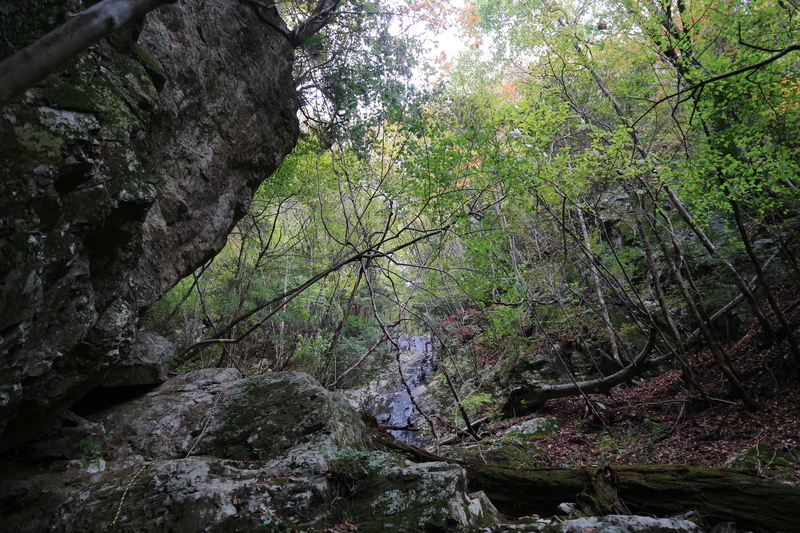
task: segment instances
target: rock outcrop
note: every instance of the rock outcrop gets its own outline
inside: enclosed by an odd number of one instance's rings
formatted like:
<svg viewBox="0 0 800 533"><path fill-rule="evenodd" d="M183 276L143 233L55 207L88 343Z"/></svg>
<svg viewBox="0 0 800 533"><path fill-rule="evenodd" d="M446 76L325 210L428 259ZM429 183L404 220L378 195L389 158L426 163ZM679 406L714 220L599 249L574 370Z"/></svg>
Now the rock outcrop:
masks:
<svg viewBox="0 0 800 533"><path fill-rule="evenodd" d="M166 381L170 365L175 354L175 345L167 339L152 332L140 331L136 336L132 347L128 354L114 365L106 375L101 385L105 388L160 384Z"/></svg>
<svg viewBox="0 0 800 533"><path fill-rule="evenodd" d="M599 533L702 533L702 529L696 523L683 519L662 519L643 516L617 515L609 515L604 517L589 517L562 521L546 520L532 520L528 523L508 525L500 524L482 529L481 533L508 533L515 532L560 533L582 533L586 532Z"/></svg>
<svg viewBox="0 0 800 533"><path fill-rule="evenodd" d="M161 294L220 250L233 224L246 212L253 193L293 147L298 134L297 99L292 78L293 50L286 37L274 29L284 26L274 9L257 13L238 0L221 0L213 2L180 2L152 12L140 26L124 28L0 111L0 450L22 443L83 395L111 376L109 371L126 359L136 339L138 318ZM0 57L6 57L93 2L40 0L4 4Z"/></svg>
<svg viewBox="0 0 800 533"><path fill-rule="evenodd" d="M40 442L16 450L17 462L7 452L0 480L0 517L8 531L29 532L48 530L79 532L114 531L249 531L261 527L268 531L318 530L344 523L357 523L360 531L475 531L501 518L482 492L468 493L466 473L459 465L442 462L415 464L389 453L370 449L366 430L359 417L342 395L328 391L304 373L278 373L242 379L234 370L202 370L174 378L144 396L80 419L74 415L43 433Z"/></svg>

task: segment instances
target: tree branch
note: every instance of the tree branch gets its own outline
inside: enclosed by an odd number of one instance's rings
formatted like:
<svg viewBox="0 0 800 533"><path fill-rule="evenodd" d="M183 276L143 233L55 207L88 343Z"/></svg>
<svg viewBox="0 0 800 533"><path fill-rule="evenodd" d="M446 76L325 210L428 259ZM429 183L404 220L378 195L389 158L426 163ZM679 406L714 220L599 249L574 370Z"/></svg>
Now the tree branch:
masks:
<svg viewBox="0 0 800 533"><path fill-rule="evenodd" d="M289 32L290 41L295 48L299 46L309 37L315 34L327 25L339 6L341 0L320 0L312 14L303 22Z"/></svg>
<svg viewBox="0 0 800 533"><path fill-rule="evenodd" d="M534 411L549 400L582 394L599 393L608 394L614 386L627 382L653 368L665 360L666 355L650 361L646 360L654 347L657 331L652 329L647 344L631 363L615 373L605 377L586 381L563 384L532 384L517 389L512 392L502 410L505 417L520 416Z"/></svg>
<svg viewBox="0 0 800 533"><path fill-rule="evenodd" d="M150 11L167 4L174 3L176 0L103 0L75 16L37 41L4 60L0 65L0 106L4 105L27 89L63 67L87 48L127 23L140 18Z"/></svg>
<svg viewBox="0 0 800 533"><path fill-rule="evenodd" d="M759 62L749 65L702 80L693 84L688 87L666 96L654 102L649 109L642 114L631 126L634 126L656 107L662 103L675 97L687 93L704 88L706 85L758 69L778 60L791 52L800 50L800 43L796 43L786 47L775 54Z"/></svg>
<svg viewBox="0 0 800 533"><path fill-rule="evenodd" d="M449 226L426 231L410 240L394 247L386 252L380 252L377 247L398 238L398 235L389 236L374 246L365 250L357 252L315 275L302 284L262 303L243 315L230 322L220 333L224 335L231 331L235 325L269 306L280 301L285 305L304 291L332 273L351 263L367 259L391 255L416 243L449 230ZM185 350L175 357L176 361L185 363L195 358L204 349L209 346L221 344L225 345L239 343L259 328L271 317L282 308L278 307L270 312L264 317L236 338L212 338L201 340L190 345Z"/></svg>

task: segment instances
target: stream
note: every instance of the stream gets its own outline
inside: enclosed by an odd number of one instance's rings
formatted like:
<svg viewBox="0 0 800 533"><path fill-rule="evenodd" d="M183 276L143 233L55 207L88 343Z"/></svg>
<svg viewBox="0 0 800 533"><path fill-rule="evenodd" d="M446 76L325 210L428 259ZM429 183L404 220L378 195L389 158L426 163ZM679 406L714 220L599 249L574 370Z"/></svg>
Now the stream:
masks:
<svg viewBox="0 0 800 533"><path fill-rule="evenodd" d="M425 420L416 410L405 386L399 378L396 367L390 370L393 375L385 380L371 382L362 402L364 409L373 414L380 423L385 426L416 428L422 429ZM427 385L433 370L436 342L428 335L416 336L404 333L397 340L399 351L399 358L404 378L417 402L423 401L427 393ZM424 447L431 439L426 436L420 435L420 431L413 429L408 430L394 429L389 432L397 439L419 447Z"/></svg>

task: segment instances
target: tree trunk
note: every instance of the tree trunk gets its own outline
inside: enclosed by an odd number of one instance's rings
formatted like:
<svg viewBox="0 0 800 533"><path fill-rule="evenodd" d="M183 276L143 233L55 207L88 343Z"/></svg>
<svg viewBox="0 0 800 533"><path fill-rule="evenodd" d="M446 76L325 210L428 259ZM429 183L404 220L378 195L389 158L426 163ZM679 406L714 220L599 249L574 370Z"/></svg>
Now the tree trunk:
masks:
<svg viewBox="0 0 800 533"><path fill-rule="evenodd" d="M730 194L726 192L729 197L729 203L733 210L735 223L739 232L747 254L754 268L759 283L772 309L782 326L781 336L785 336L790 348L792 355L797 362L800 362L800 349L792 332L792 328L774 297L773 293L764 273L760 260L756 254L743 222L741 209L738 201L730 198ZM780 342L781 338L776 338L775 341Z"/></svg>
<svg viewBox="0 0 800 533"><path fill-rule="evenodd" d="M738 378L734 370L728 361L727 354L718 341L712 330L712 324L708 315L702 307L696 303L687 283L682 274L680 266L676 263L666 242L657 236L664 258L683 297L689 309L698 322L701 333L721 371L736 393L749 409L756 410L761 408ZM681 263L685 263L681 250L673 234L669 236L672 241L672 249L678 256ZM661 213L663 219L668 220L667 214Z"/></svg>
<svg viewBox="0 0 800 533"><path fill-rule="evenodd" d="M665 516L695 510L713 524L732 520L742 530L787 532L795 531L800 520L800 506L788 503L800 501L800 487L764 479L738 471L678 465L613 466L619 498L632 513ZM471 488L483 491L500 511L511 517L530 515L551 516L558 513L557 506L563 502L576 502L578 495L594 484L595 472L586 468L525 470L473 465L466 467Z"/></svg>
<svg viewBox="0 0 800 533"><path fill-rule="evenodd" d="M614 386L627 382L653 368L664 361L664 357L648 361L648 357L654 346L656 335L655 329L650 334L647 344L641 352L634 358L633 362L617 372L608 376L580 382L576 381L562 384L542 384L536 383L515 389L510 395L502 409L503 415L507 417L521 416L535 411L549 400L559 398L596 393L608 394Z"/></svg>
<svg viewBox="0 0 800 533"><path fill-rule="evenodd" d="M605 324L612 353L612 358L619 368L623 368L625 366L620 357L616 334L610 316L604 297L602 284L600 276L598 272L596 263L598 260L595 255L591 250L591 242L587 226L582 211L582 205L576 205L576 211L582 234L590 271L593 277L595 287L595 291L603 320Z"/></svg>
<svg viewBox="0 0 800 533"><path fill-rule="evenodd" d="M658 268L643 219L643 213L645 213L645 206L641 195L628 188L630 194L636 196L638 201L638 210L635 214L636 226L641 236L642 244L646 257L649 271L651 276L653 287L662 315L668 326L671 336L675 339L677 356L681 364L684 375L689 383L704 399L708 401L708 396L695 378L692 369L688 364L688 358L685 350L684 341L667 303L664 289L661 283ZM649 225L653 233L658 233L658 227L654 225L652 219L648 217ZM660 240L660 236L655 237Z"/></svg>
<svg viewBox="0 0 800 533"><path fill-rule="evenodd" d="M667 516L694 510L712 524L733 521L740 529L761 532L795 532L800 521L800 506L792 504L800 501L800 486L766 479L742 471L698 466L672 465L637 465L605 467L600 469L582 467L570 469L546 468L539 469L507 468L442 457L399 441L381 429L376 418L362 414L362 419L369 429L370 440L376 448L397 453L415 462L443 461L462 465L466 470L471 490L482 490L500 512L511 518L533 515L548 517L559 513L557 507L564 502L586 501L586 493L597 492L598 476L614 478L611 484L616 490L616 498L606 499L612 511L626 509L635 514Z"/></svg>
<svg viewBox="0 0 800 533"><path fill-rule="evenodd" d="M163 5L176 2L174 0L104 0L76 15L37 41L0 63L0 107L50 74L56 72L71 60L90 46L124 25Z"/></svg>
<svg viewBox="0 0 800 533"><path fill-rule="evenodd" d="M752 310L765 332L774 343L778 343L779 341L777 333L766 316L747 282L736 269L730 261L724 260L723 263L732 276L731 280L735 283L746 299ZM712 257L718 257L717 249L700 227L696 224L683 204L671 188L665 187L672 204L685 222L698 238L701 243Z"/></svg>

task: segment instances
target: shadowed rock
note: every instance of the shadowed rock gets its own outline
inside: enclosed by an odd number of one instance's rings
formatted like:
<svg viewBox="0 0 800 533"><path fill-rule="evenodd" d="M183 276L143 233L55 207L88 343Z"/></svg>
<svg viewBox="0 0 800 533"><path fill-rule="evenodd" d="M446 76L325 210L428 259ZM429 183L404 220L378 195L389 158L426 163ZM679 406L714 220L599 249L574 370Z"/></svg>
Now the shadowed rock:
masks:
<svg viewBox="0 0 800 533"><path fill-rule="evenodd" d="M179 376L143 396L89 417L91 421L75 421L83 430L53 428L44 435L46 443L62 442L60 457L38 456L41 462L13 461L8 455L0 475L0 517L9 531L39 532L55 524L65 532L101 532L109 523L124 531L244 531L266 525L274 531L320 529L344 522L359 523L361 530L471 532L500 518L483 493L468 493L466 472L458 465L443 462L411 463L391 453L372 450L360 417L339 393L331 393L304 373L277 373L241 379L237 371L208 369Z"/></svg>
<svg viewBox="0 0 800 533"><path fill-rule="evenodd" d="M255 189L272 173L298 138L297 101L292 75L293 50L287 39L259 18L247 5L236 0L180 2L151 13L140 27L125 27L0 111L0 393L0 450L25 441L103 380L132 351L139 317L158 297L222 248L234 223L246 212ZM87 3L37 0L4 4L0 57L5 57L69 18L68 10L82 10ZM274 14L274 26L284 25Z"/></svg>

